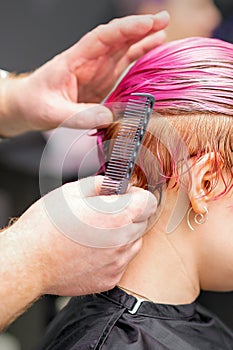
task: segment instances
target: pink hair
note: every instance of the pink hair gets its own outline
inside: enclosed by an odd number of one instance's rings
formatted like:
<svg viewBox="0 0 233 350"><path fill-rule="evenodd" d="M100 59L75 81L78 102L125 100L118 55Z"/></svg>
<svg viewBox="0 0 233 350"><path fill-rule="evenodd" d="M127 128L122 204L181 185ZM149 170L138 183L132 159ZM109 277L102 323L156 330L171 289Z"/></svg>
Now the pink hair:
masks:
<svg viewBox="0 0 233 350"><path fill-rule="evenodd" d="M187 112L213 112L221 114L233 115L233 99L232 95L233 81L233 45L218 39L200 38L197 37L174 41L163 45L152 50L136 62L109 97L106 102L115 102L119 101L123 102L128 100L130 94L135 92L152 94L156 99L155 110L165 109L168 111L177 110Z"/></svg>
<svg viewBox="0 0 233 350"><path fill-rule="evenodd" d="M156 101L154 108L157 111L168 116L178 115L181 121L188 124L184 117L185 113L188 117L189 124L192 125L193 117L202 115L205 116L210 115L232 117L233 113L233 45L229 43L216 39L202 38L189 38L168 43L154 49L145 55L134 64L107 99L105 104L111 108L113 102L127 102L131 93L150 93L155 97ZM227 159L226 167L232 171L232 155L230 155L232 148L232 126L230 129L224 131L226 136L220 135L218 140L213 138L213 146L216 157L216 169L221 168L217 154L220 150L220 139L226 137L224 145L224 153ZM211 151L204 138L199 140L197 159L203 153ZM170 169L162 171L164 175L163 181L168 181L170 177L176 174L176 163L174 159ZM189 129L185 131L185 140L190 140L194 132ZM222 195L230 190L233 186L227 181L225 190ZM159 151L156 151L156 158L163 168ZM156 142L148 139L150 144L146 145L150 148ZM99 134L99 138L103 139L105 134L102 130ZM137 178L138 184L142 175L138 173ZM111 138L111 126L107 133ZM207 129L208 118L205 118ZM155 127L159 123L154 120ZM209 131L210 130L206 129L206 138ZM219 171L219 178L223 176ZM144 159L140 162L143 166ZM214 132L218 133L216 127ZM152 166L154 164L149 164L148 167Z"/></svg>

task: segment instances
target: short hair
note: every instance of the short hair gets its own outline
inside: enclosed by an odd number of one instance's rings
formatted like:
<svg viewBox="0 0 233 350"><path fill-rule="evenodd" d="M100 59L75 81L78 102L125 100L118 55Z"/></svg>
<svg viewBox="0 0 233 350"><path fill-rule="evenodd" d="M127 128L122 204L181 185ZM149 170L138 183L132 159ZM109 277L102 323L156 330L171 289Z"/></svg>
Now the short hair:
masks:
<svg viewBox="0 0 233 350"><path fill-rule="evenodd" d="M153 115L143 143L144 149L140 154L137 166L132 178L132 183L145 189L159 188L175 176L178 184L180 178L179 167L182 159L181 152L181 144L184 143L187 148L189 156L197 160L203 155L214 151L215 159L212 171L225 181L225 189L219 196L226 194L232 187L233 168L233 45L218 39L200 38L189 38L168 43L154 49L139 59L127 73L107 99L106 105L111 107L113 102L126 102L132 93L151 93L156 99L154 111L159 113ZM119 127L120 121L118 121L118 127L115 123L109 127L104 134L104 140L113 139ZM175 130L173 134L164 122L164 117ZM153 154L155 162L150 160L147 151ZM182 141L178 146L176 138L178 133ZM167 143L175 150L171 156ZM166 144L162 143L161 139L167 139ZM209 192L213 190L214 185L208 188ZM228 173L224 178L223 169Z"/></svg>

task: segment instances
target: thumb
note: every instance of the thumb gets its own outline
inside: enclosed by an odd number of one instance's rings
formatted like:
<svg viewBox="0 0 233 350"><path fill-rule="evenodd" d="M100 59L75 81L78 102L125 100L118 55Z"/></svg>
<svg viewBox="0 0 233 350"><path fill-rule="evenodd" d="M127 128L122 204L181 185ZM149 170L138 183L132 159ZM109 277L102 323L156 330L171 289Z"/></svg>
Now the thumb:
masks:
<svg viewBox="0 0 233 350"><path fill-rule="evenodd" d="M79 129L88 129L105 127L109 125L113 121L113 117L111 111L106 107L102 105L98 104L86 103L88 104L82 103L76 103L68 101L63 101L62 105L59 106L59 113L61 121L64 127Z"/></svg>
<svg viewBox="0 0 233 350"><path fill-rule="evenodd" d="M92 197L98 196L99 193L101 188L102 183L104 179L104 176L97 175L99 176L92 176L73 182L67 183L60 188L61 189L65 189L65 192L81 198Z"/></svg>

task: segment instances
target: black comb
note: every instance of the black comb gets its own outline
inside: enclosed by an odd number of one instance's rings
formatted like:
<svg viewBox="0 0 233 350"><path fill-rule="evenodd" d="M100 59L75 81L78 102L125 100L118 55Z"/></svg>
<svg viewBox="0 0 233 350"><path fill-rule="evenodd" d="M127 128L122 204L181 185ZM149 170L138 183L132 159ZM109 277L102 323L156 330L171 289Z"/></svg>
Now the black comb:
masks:
<svg viewBox="0 0 233 350"><path fill-rule="evenodd" d="M101 189L100 195L105 195L122 194L126 192L135 164L146 130L153 108L155 101L154 97L150 94L138 93L133 93L127 102L122 121L122 125L117 135L109 161L107 167Z"/></svg>

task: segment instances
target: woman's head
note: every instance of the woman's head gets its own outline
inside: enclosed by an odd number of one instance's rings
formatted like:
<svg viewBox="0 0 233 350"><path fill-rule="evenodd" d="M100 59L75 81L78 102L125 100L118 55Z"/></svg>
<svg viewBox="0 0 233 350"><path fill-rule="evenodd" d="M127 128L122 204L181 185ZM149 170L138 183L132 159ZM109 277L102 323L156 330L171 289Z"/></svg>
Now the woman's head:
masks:
<svg viewBox="0 0 233 350"><path fill-rule="evenodd" d="M138 161L132 180L132 184L155 191L160 188L169 200L175 196L179 187L186 188L194 213L199 214L209 212L209 218L205 224L199 225L195 233L194 242L201 237L201 246L205 247L209 253L209 259L204 261L206 265L213 266L213 256L221 256L221 263L214 267L216 272L228 266L232 278L232 251L233 241L223 239L229 237L233 229L233 119L233 45L216 39L191 38L169 43L154 49L138 61L128 72L109 97L105 104L110 105L116 102L126 102L132 92L151 93L156 99L154 110ZM115 138L120 122L118 121L107 129L104 140ZM211 283L206 285L215 288L215 284L211 284L216 278L212 278ZM187 223L181 229L188 230ZM166 203L166 212L170 205ZM218 232L224 229L224 235ZM207 259L206 251L202 254ZM191 214L192 220L195 214Z"/></svg>
<svg viewBox="0 0 233 350"><path fill-rule="evenodd" d="M144 149L141 153L137 170L134 174L133 180L134 184L146 188L148 184L154 186L166 183L172 178L180 183L180 167L185 154L195 163L199 162L203 157L208 155L211 159L211 172L216 174L215 181L205 181L209 191L214 190L217 179L224 178L225 186L222 193L216 194L216 198L229 191L232 186L233 148L233 98L232 94L233 72L233 45L214 39L191 38L174 42L158 47L147 54L132 67L109 97L106 103L110 104L114 102L126 102L131 94L135 92L152 94L156 98L155 111L159 113L153 115L144 143ZM106 135L108 139L113 137L117 130L116 125L109 128ZM151 153L153 155L155 162L151 162Z"/></svg>
<svg viewBox="0 0 233 350"><path fill-rule="evenodd" d="M233 97L232 93L233 71L233 45L216 39L192 38L172 42L156 48L135 63L108 98L106 104L110 106L115 103L127 101L132 92L151 93L155 98L154 114L151 119L138 160L132 179L132 184L153 191L164 189L170 183L175 189L183 185L187 189L192 207L196 213L205 213L207 205L206 201L212 201L224 196L232 190L233 166ZM120 123L108 127L104 140L115 138Z"/></svg>

